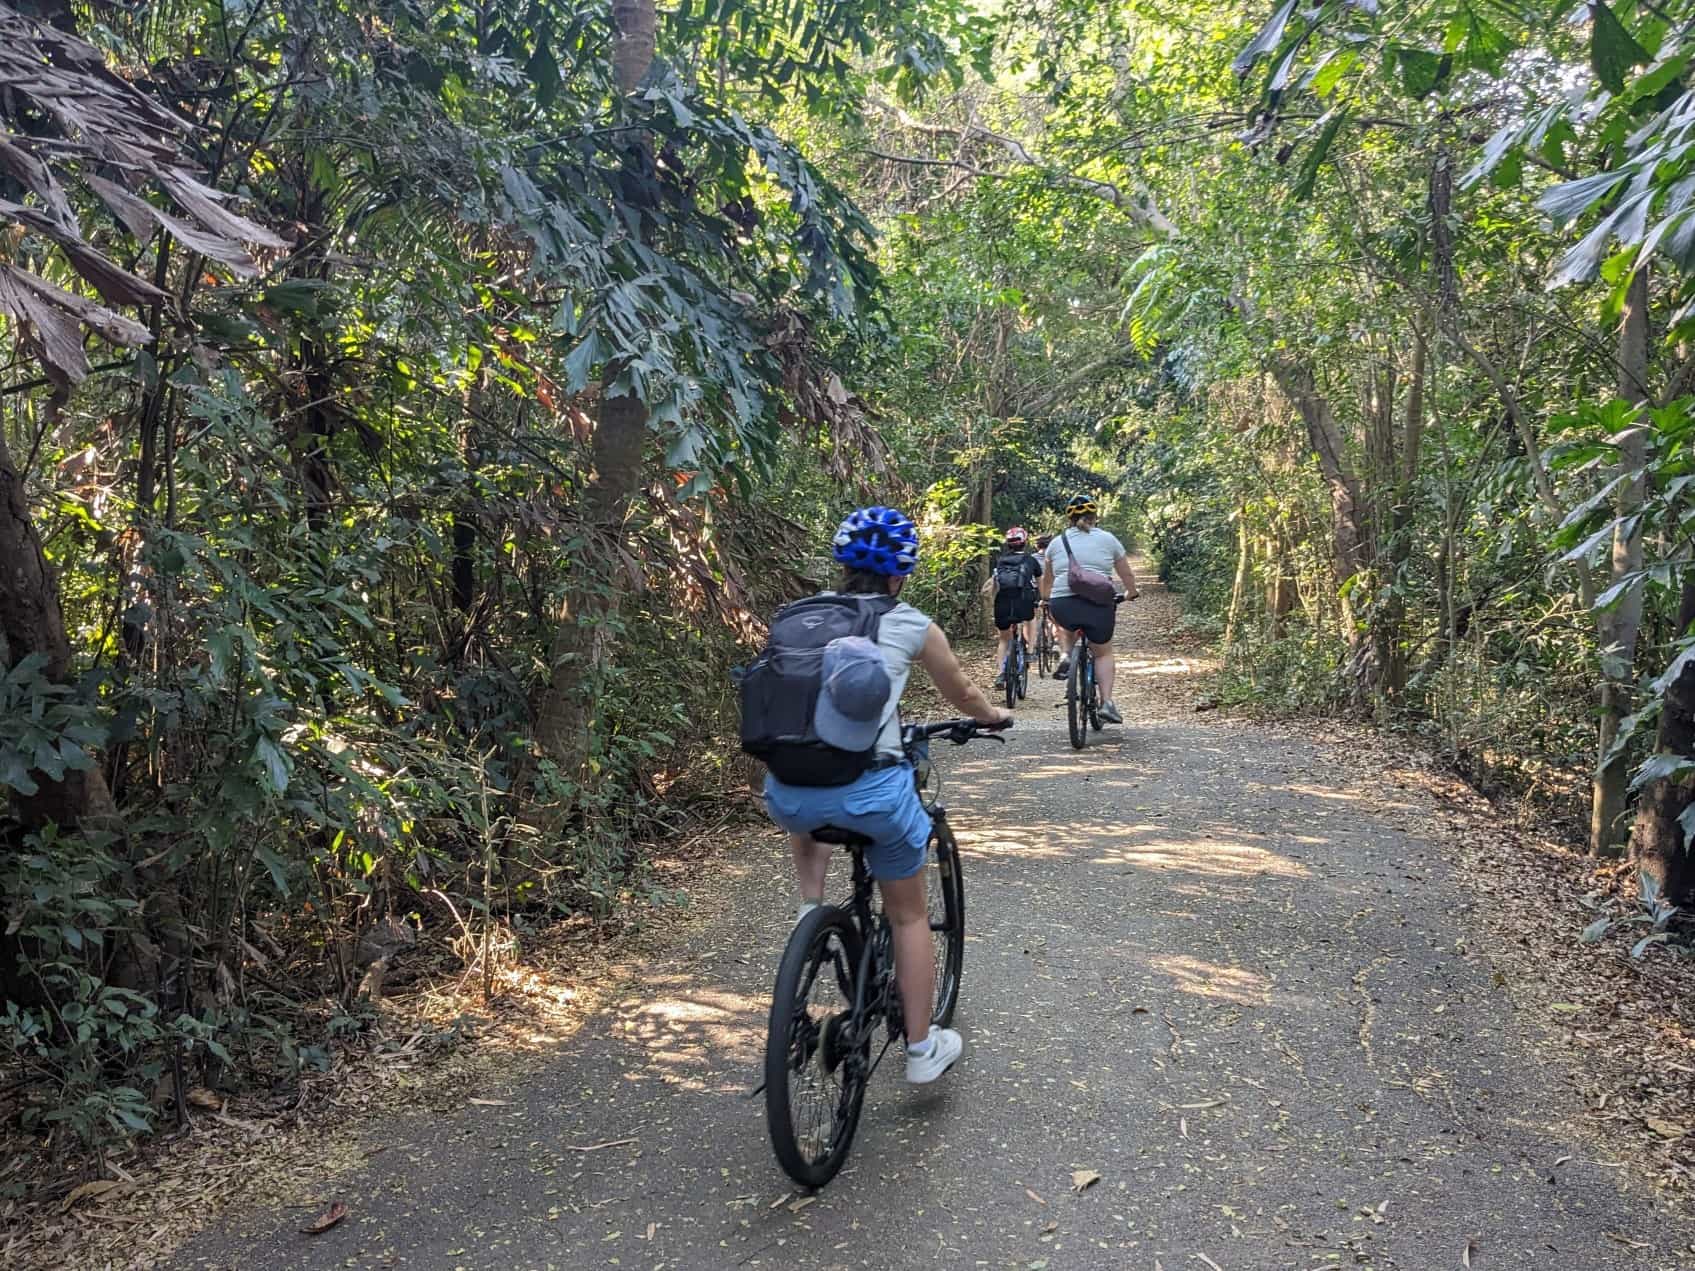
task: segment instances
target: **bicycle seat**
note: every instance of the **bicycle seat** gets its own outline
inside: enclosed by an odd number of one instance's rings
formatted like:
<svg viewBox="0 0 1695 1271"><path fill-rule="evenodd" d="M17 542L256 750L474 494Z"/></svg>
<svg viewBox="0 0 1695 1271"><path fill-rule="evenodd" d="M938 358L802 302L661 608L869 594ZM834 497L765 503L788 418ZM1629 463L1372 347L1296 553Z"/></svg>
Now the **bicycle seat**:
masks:
<svg viewBox="0 0 1695 1271"><path fill-rule="evenodd" d="M826 825L812 830L812 837L819 842L836 845L858 850L863 850L873 846L873 839L854 831L834 826Z"/></svg>

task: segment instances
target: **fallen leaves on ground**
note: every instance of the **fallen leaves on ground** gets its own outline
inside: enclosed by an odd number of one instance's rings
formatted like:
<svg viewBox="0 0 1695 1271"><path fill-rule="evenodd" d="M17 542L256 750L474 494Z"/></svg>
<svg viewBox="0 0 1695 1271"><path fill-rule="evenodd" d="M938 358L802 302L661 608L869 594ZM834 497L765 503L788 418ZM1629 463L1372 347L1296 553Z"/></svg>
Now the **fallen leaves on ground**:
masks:
<svg viewBox="0 0 1695 1271"><path fill-rule="evenodd" d="M1101 1181L1101 1176L1099 1172L1087 1169L1077 1169L1071 1173L1072 1188L1075 1193L1080 1194Z"/></svg>
<svg viewBox="0 0 1695 1271"><path fill-rule="evenodd" d="M70 1211L79 1201L100 1196L127 1185L117 1180L95 1180L81 1184L70 1191L59 1209L62 1214Z"/></svg>
<svg viewBox="0 0 1695 1271"><path fill-rule="evenodd" d="M302 1229L303 1234L316 1235L328 1230L345 1219L349 1211L345 1204L339 1201L331 1204L329 1208L310 1224Z"/></svg>

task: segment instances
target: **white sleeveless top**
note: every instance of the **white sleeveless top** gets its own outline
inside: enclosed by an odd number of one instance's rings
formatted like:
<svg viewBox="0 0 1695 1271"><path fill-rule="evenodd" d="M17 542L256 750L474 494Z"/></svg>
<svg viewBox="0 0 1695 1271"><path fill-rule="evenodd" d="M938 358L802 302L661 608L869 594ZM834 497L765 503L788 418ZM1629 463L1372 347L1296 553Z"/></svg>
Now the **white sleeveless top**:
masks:
<svg viewBox="0 0 1695 1271"><path fill-rule="evenodd" d="M874 752L880 757L902 757L899 703L909 678L911 666L921 651L932 622L928 616L905 602L900 602L881 618L877 640L891 683L890 701L885 710Z"/></svg>

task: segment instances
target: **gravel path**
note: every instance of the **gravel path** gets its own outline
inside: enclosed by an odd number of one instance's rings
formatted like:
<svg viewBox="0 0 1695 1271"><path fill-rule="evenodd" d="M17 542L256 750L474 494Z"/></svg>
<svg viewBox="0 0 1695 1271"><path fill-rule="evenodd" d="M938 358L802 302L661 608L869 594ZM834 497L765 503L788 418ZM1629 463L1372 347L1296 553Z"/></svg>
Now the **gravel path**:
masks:
<svg viewBox="0 0 1695 1271"><path fill-rule="evenodd" d="M351 1215L324 1235L301 1235L311 1211L250 1212L188 1244L177 1267L776 1268L1137 1268L1143 1271L1312 1271L1319 1268L1689 1268L1691 1235L1567 1133L1564 1085L1515 1020L1505 983L1455 921L1465 897L1442 850L1418 836L1422 797L1387 780L1363 781L1320 745L1194 714L1195 667L1167 638L1175 603L1154 593L1124 612L1121 673L1129 721L1070 751L1056 683L1037 687L1009 744L937 752L964 852L970 929L959 1021L968 1049L955 1073L923 1093L905 1089L892 1062L875 1077L853 1154L841 1177L816 1199L789 1190L768 1149L760 1102L746 1097L758 1078L768 994L791 908L783 846L774 833L708 867L723 873L696 891L704 916L634 978L625 999L590 1022L540 1076L452 1115L373 1126L379 1156L325 1188ZM1071 1189L1077 1169L1101 1176L1080 1194Z"/></svg>

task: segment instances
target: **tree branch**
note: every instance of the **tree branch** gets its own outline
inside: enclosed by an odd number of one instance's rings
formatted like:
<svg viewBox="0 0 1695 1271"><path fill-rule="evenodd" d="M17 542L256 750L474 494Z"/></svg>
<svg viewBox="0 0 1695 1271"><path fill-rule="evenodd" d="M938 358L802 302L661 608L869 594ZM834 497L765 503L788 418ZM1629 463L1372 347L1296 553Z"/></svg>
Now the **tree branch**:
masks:
<svg viewBox="0 0 1695 1271"><path fill-rule="evenodd" d="M1019 140L984 128L973 120L962 126L931 124L914 118L899 108L886 103L874 101L873 105L891 115L904 129L928 135L954 137L963 144L977 139L999 147L1016 163L1039 171L1057 185L1078 190L1112 204L1141 226L1153 230L1167 238L1177 238L1179 230L1155 205L1151 193L1143 186L1127 192L1114 183L1058 168L1034 154ZM929 165L960 166L961 161L929 160ZM1003 177L1007 174L983 172L984 176Z"/></svg>

